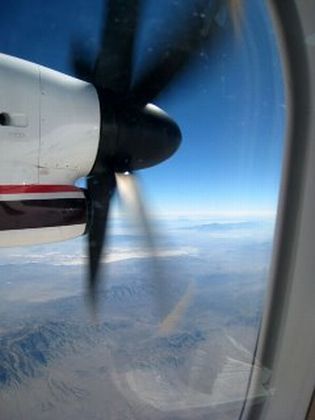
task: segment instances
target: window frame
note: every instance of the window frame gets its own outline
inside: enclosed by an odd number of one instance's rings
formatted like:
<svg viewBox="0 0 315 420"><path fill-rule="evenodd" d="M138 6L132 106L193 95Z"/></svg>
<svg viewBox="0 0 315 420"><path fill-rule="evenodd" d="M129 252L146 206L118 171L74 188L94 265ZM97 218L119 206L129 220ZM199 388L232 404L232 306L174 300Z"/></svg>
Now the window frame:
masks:
<svg viewBox="0 0 315 420"><path fill-rule="evenodd" d="M254 359L265 369L260 369L257 375L251 375L246 399L240 419L268 419L272 420L303 419L307 417L314 389L315 371L315 313L314 309L315 285L314 277L315 269L315 224L314 220L315 208L315 46L315 2L294 0L269 0L268 4L277 35L285 81L288 111L284 161L269 286L257 347ZM268 391L270 396L263 400L255 398L261 385ZM266 378L266 371L270 372Z"/></svg>

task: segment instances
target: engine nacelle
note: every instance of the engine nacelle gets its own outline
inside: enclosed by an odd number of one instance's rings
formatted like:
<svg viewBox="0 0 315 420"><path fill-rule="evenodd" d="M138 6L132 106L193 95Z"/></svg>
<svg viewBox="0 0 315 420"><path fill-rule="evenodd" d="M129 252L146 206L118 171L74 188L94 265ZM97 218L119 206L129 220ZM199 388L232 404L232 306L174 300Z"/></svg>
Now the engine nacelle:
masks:
<svg viewBox="0 0 315 420"><path fill-rule="evenodd" d="M85 196L83 190L70 185L8 185L6 186L0 186L0 246L16 246L58 241L69 239L83 234L86 228L87 212L87 206Z"/></svg>
<svg viewBox="0 0 315 420"><path fill-rule="evenodd" d="M93 166L98 149L100 130L100 113L98 95L93 85L36 64L0 53L0 185L43 184L61 184L72 185L75 180L88 174Z"/></svg>
<svg viewBox="0 0 315 420"><path fill-rule="evenodd" d="M68 239L85 233L87 213L85 196L82 190L73 186L75 180L88 174L93 167L98 149L100 132L100 112L98 96L93 85L36 64L0 53L0 246L12 246L50 242Z"/></svg>

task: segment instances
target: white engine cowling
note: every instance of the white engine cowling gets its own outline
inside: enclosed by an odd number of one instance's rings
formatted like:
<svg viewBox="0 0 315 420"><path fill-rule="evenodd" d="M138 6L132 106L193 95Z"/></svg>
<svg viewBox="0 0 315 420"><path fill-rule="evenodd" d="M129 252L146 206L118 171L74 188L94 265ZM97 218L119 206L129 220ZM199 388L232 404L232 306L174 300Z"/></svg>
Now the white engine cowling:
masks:
<svg viewBox="0 0 315 420"><path fill-rule="evenodd" d="M0 185L11 184L73 184L75 180L89 173L94 163L98 147L100 127L100 111L97 93L93 85L63 74L29 62L2 54L0 54Z"/></svg>
<svg viewBox="0 0 315 420"><path fill-rule="evenodd" d="M73 186L75 180L88 174L92 168L96 157L99 142L100 126L100 111L97 93L93 85L33 63L5 55L0 53L0 246L25 245L67 239L84 233L86 225L86 201L83 191Z"/></svg>

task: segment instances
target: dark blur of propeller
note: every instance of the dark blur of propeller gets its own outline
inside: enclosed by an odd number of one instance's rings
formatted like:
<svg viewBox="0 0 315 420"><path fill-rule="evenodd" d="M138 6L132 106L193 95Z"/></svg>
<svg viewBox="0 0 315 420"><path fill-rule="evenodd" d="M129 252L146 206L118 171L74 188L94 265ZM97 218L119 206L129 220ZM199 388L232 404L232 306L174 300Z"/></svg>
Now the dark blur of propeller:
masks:
<svg viewBox="0 0 315 420"><path fill-rule="evenodd" d="M95 72L95 82L97 86L114 92L117 94L125 94L129 91L131 82L133 62L134 43L138 28L139 13L142 2L141 0L110 0L107 4L107 9L103 20L103 24L101 34L101 46L99 54L96 61Z"/></svg>
<svg viewBox="0 0 315 420"><path fill-rule="evenodd" d="M115 178L112 172L106 172L97 174L88 178L87 183L89 198L89 210L88 212L90 220L88 221L89 231L89 296L91 300L91 304L95 307L96 303L96 284L97 274L105 239L110 201L115 190L116 184Z"/></svg>
<svg viewBox="0 0 315 420"><path fill-rule="evenodd" d="M183 22L181 29L178 33L174 34L173 38L169 40L160 54L151 62L150 66L144 73L141 78L132 89L132 95L137 102L144 105L153 100L162 92L169 87L170 83L184 71L201 47L210 37L215 35L218 27L215 19L225 0L210 0L202 2L196 2L196 7L194 11L187 22Z"/></svg>
<svg viewBox="0 0 315 420"><path fill-rule="evenodd" d="M158 164L171 156L179 147L181 140L181 132L176 123L163 110L148 104L169 87L171 82L187 67L204 42L215 36L217 27L215 18L222 4L229 0L197 0L196 10L187 22L183 22L179 31L166 44L161 46L160 52L152 61L136 84L132 87L134 46L139 28L140 17L143 4L143 0L108 0L104 5L104 14L99 51L95 64L89 60L87 52L78 44L73 44L71 61L76 76L93 84L98 92L101 114L100 140L95 163L88 177L87 192L89 213L88 228L89 270L88 291L95 308L99 266L103 248L106 241L106 228L111 199L116 189L115 173L129 173ZM153 238L147 216L143 209L138 191L135 187L135 178L131 177L128 189L138 209L138 216L142 221L148 244L154 257Z"/></svg>

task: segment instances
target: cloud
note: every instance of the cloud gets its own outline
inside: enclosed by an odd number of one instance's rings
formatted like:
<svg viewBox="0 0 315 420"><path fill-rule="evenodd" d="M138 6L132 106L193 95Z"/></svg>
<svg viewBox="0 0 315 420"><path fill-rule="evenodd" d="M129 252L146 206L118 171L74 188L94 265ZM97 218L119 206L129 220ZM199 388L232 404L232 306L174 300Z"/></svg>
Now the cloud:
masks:
<svg viewBox="0 0 315 420"><path fill-rule="evenodd" d="M207 241L212 243L218 239L222 239L226 241L241 240L258 242L265 241L269 241L272 239L274 228L274 220L203 220L198 223L187 220L178 227L178 232L182 235L189 235L189 238L192 242L197 235L199 241L203 242Z"/></svg>
<svg viewBox="0 0 315 420"><path fill-rule="evenodd" d="M69 253L65 253L61 247L60 251L36 252L29 251L28 253L24 252L15 251L6 256L6 259L2 258L0 265L13 264L28 264L32 263L39 264L63 266L72 266L85 265L87 262L87 255L78 249L73 249L73 252ZM140 259L151 258L152 254L150 250L141 248L124 248L120 247L112 250L107 254L103 256L102 261L104 263L110 263L132 259ZM175 249L160 249L155 252L154 256L159 258L183 256L196 254L198 250L192 247L182 247Z"/></svg>
<svg viewBox="0 0 315 420"><path fill-rule="evenodd" d="M257 222L249 221L233 222L227 221L229 222L215 222L195 225L187 227L181 228L184 229L189 230L208 231L212 232L223 231L241 229L256 229L261 226L261 223Z"/></svg>
<svg viewBox="0 0 315 420"><path fill-rule="evenodd" d="M200 257L204 260L212 263L226 262L233 259L233 267L237 262L244 266L244 254L254 253L253 245L267 244L269 250L273 233L274 221L223 219L202 219L198 220L192 219L181 219L176 221L167 220L157 231L161 234L156 236L157 248L156 256L160 258L188 256L193 257ZM64 242L25 247L19 247L0 250L0 265L19 265L32 263L37 264L60 266L81 266L87 264L86 237L81 237L76 239ZM114 233L109 236L107 251L104 255L102 262L111 263L133 259L146 259L152 256L149 250L142 246L143 241L136 235L121 223L118 234L114 228ZM260 248L256 253L265 254ZM251 250L243 249L249 245Z"/></svg>

